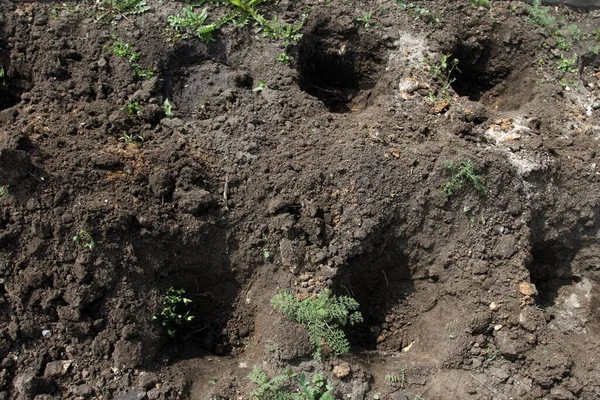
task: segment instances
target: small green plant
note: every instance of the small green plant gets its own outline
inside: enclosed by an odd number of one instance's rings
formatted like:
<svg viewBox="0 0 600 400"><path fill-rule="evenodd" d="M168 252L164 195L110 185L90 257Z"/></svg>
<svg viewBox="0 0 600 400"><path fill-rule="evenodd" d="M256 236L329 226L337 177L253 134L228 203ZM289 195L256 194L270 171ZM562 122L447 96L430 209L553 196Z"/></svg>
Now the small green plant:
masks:
<svg viewBox="0 0 600 400"><path fill-rule="evenodd" d="M73 241L78 245L84 248L91 250L95 247L95 243L90 233L84 230L81 230L74 236Z"/></svg>
<svg viewBox="0 0 600 400"><path fill-rule="evenodd" d="M3 66L0 65L0 85L3 87L7 87L6 75Z"/></svg>
<svg viewBox="0 0 600 400"><path fill-rule="evenodd" d="M162 326L166 327L168 335L172 337L176 336L177 328L191 322L195 318L187 309L192 300L183 296L186 294L185 289L175 289L171 286L168 290L163 300L161 312L153 317L154 320L162 320Z"/></svg>
<svg viewBox="0 0 600 400"><path fill-rule="evenodd" d="M134 144L138 146L142 145L144 140L142 136L138 135L134 135L126 133L122 133L124 134L118 140L126 144Z"/></svg>
<svg viewBox="0 0 600 400"><path fill-rule="evenodd" d="M299 40L303 35L299 33L303 26L305 21L308 16L307 14L303 14L299 22L295 24L281 23L277 17L273 17L269 22L260 16L259 20L263 22L257 21L261 27L264 36L270 39L281 39L286 47L293 42Z"/></svg>
<svg viewBox="0 0 600 400"><path fill-rule="evenodd" d="M375 25L376 24L373 19L373 16L371 12L367 12L361 16L356 18L357 22L361 23L364 27L364 28L368 28Z"/></svg>
<svg viewBox="0 0 600 400"><path fill-rule="evenodd" d="M566 26L564 29L565 34L570 37L573 41L577 41L581 40L582 36L582 34L581 30L578 25L574 24L573 24Z"/></svg>
<svg viewBox="0 0 600 400"><path fill-rule="evenodd" d="M556 18L548 14L547 8L542 6L540 0L534 0L533 5L526 5L526 9L529 14L529 21L542 28L549 32L553 31L557 23Z"/></svg>
<svg viewBox="0 0 600 400"><path fill-rule="evenodd" d="M120 39L118 39L114 36L112 36L114 41L111 45L105 48L112 51L115 56L128 62L130 65L136 77L141 78L150 78L154 76L155 72L155 67L148 70L144 69L139 63L139 62L143 56L142 54L135 52L132 45L124 42Z"/></svg>
<svg viewBox="0 0 600 400"><path fill-rule="evenodd" d="M576 55L575 55L571 57L565 57L562 53L560 59L557 63L557 68L562 71L566 73L576 73L577 71L576 65L577 57Z"/></svg>
<svg viewBox="0 0 600 400"><path fill-rule="evenodd" d="M565 51L569 51L571 49L571 45L562 37L557 37L555 45L557 48Z"/></svg>
<svg viewBox="0 0 600 400"><path fill-rule="evenodd" d="M152 8L147 4L146 0L105 0L97 3L96 7L97 13L98 11L96 22L102 21L108 23L121 18L128 20L128 16L140 14L150 10Z"/></svg>
<svg viewBox="0 0 600 400"><path fill-rule="evenodd" d="M168 21L170 25L175 31L177 35L185 39L191 36L195 36L205 43L214 41L213 33L221 26L214 23L205 23L208 17L208 8L206 7L201 10L197 13L194 13L193 6L189 6L182 10L183 14L179 15L169 16Z"/></svg>
<svg viewBox="0 0 600 400"><path fill-rule="evenodd" d="M430 24L440 23L441 21L442 12L440 11L433 13L428 9L421 7L417 5L412 2L409 3L403 0L395 0L399 6L402 11L407 11L409 15L413 17L415 21L418 20L422 20Z"/></svg>
<svg viewBox="0 0 600 400"><path fill-rule="evenodd" d="M258 386L250 395L250 400L335 400L333 393L333 387L325 378L323 374L317 373L310 379L304 374L298 375L287 369L282 373L272 378L256 365L248 376L249 379Z"/></svg>
<svg viewBox="0 0 600 400"><path fill-rule="evenodd" d="M491 8L492 5L491 0L470 0L470 3L475 6L480 7Z"/></svg>
<svg viewBox="0 0 600 400"><path fill-rule="evenodd" d="M169 118L173 116L173 106L167 97L163 103L163 109L165 113L165 115Z"/></svg>
<svg viewBox="0 0 600 400"><path fill-rule="evenodd" d="M259 79L256 81L258 82L258 86L254 88L253 87L253 92L260 92L264 91L267 87L267 83L263 80Z"/></svg>
<svg viewBox="0 0 600 400"><path fill-rule="evenodd" d="M442 85L441 94L444 99L448 98L449 90L456 79L453 75L456 71L461 72L458 66L459 61L456 57L451 59L452 55L450 54L442 54L441 59L439 64L432 63L428 60L425 61L429 69L429 74L436 78ZM434 98L432 93L432 98Z"/></svg>
<svg viewBox="0 0 600 400"><path fill-rule="evenodd" d="M450 197L463 188L468 183L472 184L475 188L477 190L484 194L487 194L487 189L483 184L480 176L475 173L474 169L474 165L471 160L465 159L467 160L462 160L458 163L450 161L446 161L441 165L453 174L450 181L445 184L443 190L449 198Z"/></svg>
<svg viewBox="0 0 600 400"><path fill-rule="evenodd" d="M10 192L9 191L8 186L0 186L0 197L5 197L9 196Z"/></svg>
<svg viewBox="0 0 600 400"><path fill-rule="evenodd" d="M132 116L136 116L140 114L141 110L140 104L139 101L130 101L125 107L125 111L127 115Z"/></svg>
<svg viewBox="0 0 600 400"><path fill-rule="evenodd" d="M353 325L363 320L361 314L358 310L359 304L352 297L331 295L330 291L324 290L315 297L310 297L303 300L299 300L289 292L283 292L275 295L271 300L271 305L289 319L304 326L308 332L310 342L315 346L313 357L320 360L323 349L327 349L337 355L346 354L350 349L350 345L342 328L348 325Z"/></svg>
<svg viewBox="0 0 600 400"><path fill-rule="evenodd" d="M280 63L285 65L289 65L293 59L293 58L284 52L282 52L277 56L276 61L280 62Z"/></svg>

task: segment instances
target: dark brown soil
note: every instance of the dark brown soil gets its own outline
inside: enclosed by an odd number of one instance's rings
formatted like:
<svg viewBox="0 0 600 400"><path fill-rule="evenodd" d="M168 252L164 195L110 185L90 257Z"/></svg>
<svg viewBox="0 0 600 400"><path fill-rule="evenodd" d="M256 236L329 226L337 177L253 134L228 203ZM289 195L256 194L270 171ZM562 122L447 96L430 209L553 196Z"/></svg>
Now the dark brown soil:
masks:
<svg viewBox="0 0 600 400"><path fill-rule="evenodd" d="M256 364L273 375L289 367L297 371L324 372L334 385L336 399L454 399L469 400L548 399L600 399L600 307L600 56L600 12L549 7L563 28L577 23L581 37L553 34L530 22L523 2L492 0L492 8L476 7L468 1L284 1L259 5L261 14L295 24L306 13L302 38L286 47L282 40L265 38L252 24L239 28L229 24L217 31L214 42L175 38L166 17L180 13L185 3L148 0L152 10L102 23L94 3L0 2L0 62L6 76L0 79L0 323L0 399L247 399L254 387L246 377ZM347 331L353 347L349 355L314 362L305 329L284 320L268 303L282 289L306 296L326 288L357 299L365 321ZM156 319L168 288L185 288L194 319L171 337ZM488 192L484 194L469 184L449 197L442 189L453 178L443 162L471 159ZM143 69L157 68L154 78L136 78L130 65L109 49L115 36L134 46ZM459 61L449 80L432 74L444 53ZM81 230L89 233L96 244L90 250L72 240ZM275 60L283 50L294 59L287 66ZM574 54L576 60L567 73L558 67ZM173 103L173 116L164 115L164 99ZM140 113L126 113L126 106L137 100ZM334 366L349 366L349 374L333 374ZM371 11L374 25L356 20ZM569 50L556 45L557 36L565 38ZM218 15L220 7L209 4L209 12ZM264 80L265 90L252 91Z"/></svg>

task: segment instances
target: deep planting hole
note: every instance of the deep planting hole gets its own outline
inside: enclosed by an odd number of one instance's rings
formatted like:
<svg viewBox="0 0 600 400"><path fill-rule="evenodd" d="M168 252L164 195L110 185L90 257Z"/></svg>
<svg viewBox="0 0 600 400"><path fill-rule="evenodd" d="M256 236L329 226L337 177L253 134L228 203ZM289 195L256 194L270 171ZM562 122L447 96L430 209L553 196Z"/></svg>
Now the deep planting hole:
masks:
<svg viewBox="0 0 600 400"><path fill-rule="evenodd" d="M562 287L573 283L578 278L573 276L572 272L571 263L578 249L569 248L554 241L549 241L540 243L534 246L532 252L532 261L529 268L531 280L535 285L538 291L538 304L542 307L549 307L553 306Z"/></svg>
<svg viewBox="0 0 600 400"><path fill-rule="evenodd" d="M349 261L347 266L336 282L336 293L352 296L360 303L364 321L358 328L352 330L350 337L354 343L368 349L376 349L378 344L378 337L387 330L391 328L389 316L391 311L414 291L414 286L405 251L406 241L402 240L388 231L386 233L379 235L372 250L356 257Z"/></svg>
<svg viewBox="0 0 600 400"><path fill-rule="evenodd" d="M452 48L447 53L451 54L450 60L457 59L458 61L457 68L452 73L450 77L454 80L451 85L454 90L458 95L467 97L473 101L477 101L481 100L483 96L506 78L511 72L509 65L510 61L506 59L506 51L498 46L495 41L487 40L482 42L460 41Z"/></svg>
<svg viewBox="0 0 600 400"><path fill-rule="evenodd" d="M369 90L375 86L384 69L385 49L370 32L360 32L355 28L344 27L327 19L318 19L316 23L308 26L298 49L298 77L301 90L321 100L331 112L342 113L351 111L356 104L362 100L367 103L370 96Z"/></svg>

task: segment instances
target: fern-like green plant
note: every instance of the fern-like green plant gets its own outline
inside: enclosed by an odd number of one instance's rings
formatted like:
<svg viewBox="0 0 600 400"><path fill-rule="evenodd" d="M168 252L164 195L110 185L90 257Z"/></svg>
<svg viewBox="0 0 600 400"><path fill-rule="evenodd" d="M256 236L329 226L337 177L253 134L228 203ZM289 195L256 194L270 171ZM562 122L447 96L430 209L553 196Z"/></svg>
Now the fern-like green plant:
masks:
<svg viewBox="0 0 600 400"><path fill-rule="evenodd" d="M526 8L529 14L529 21L542 28L550 32L556 27L556 18L552 16L548 13L547 8L542 6L540 0L535 0L532 5L526 5Z"/></svg>
<svg viewBox="0 0 600 400"><path fill-rule="evenodd" d="M254 365L253 371L247 377L258 386L250 395L250 400L335 400L332 393L334 388L329 381L320 373L316 374L310 379L304 374L299 375L287 369L283 373L271 378L260 368Z"/></svg>
<svg viewBox="0 0 600 400"><path fill-rule="evenodd" d="M468 160L461 160L458 164L451 161L446 161L442 164L446 169L452 173L452 179L444 185L443 191L450 197L465 186L467 183L471 183L475 188L483 194L487 194L487 189L482 182L481 177L475 173L474 169L475 167L472 161L467 159Z"/></svg>
<svg viewBox="0 0 600 400"><path fill-rule="evenodd" d="M352 325L363 321L362 314L358 311L359 303L351 297L331 295L330 291L324 290L315 297L300 300L287 291L275 295L271 300L271 305L291 320L302 325L307 329L310 342L315 346L314 357L319 360L322 354L322 350L327 348L337 355L346 354L351 348L343 330L345 326Z"/></svg>
<svg viewBox="0 0 600 400"><path fill-rule="evenodd" d="M215 23L204 24L208 18L208 8L206 7L199 12L195 13L192 6L183 9L183 15L168 16L168 21L170 25L181 37L186 38L191 35L195 36L206 43L214 41L212 33L220 27L220 25Z"/></svg>
<svg viewBox="0 0 600 400"><path fill-rule="evenodd" d="M97 9L99 12L96 22L103 21L107 23L111 22L117 18L122 18L129 19L126 17L133 15L141 14L152 9L147 3L146 0L105 0L97 5Z"/></svg>

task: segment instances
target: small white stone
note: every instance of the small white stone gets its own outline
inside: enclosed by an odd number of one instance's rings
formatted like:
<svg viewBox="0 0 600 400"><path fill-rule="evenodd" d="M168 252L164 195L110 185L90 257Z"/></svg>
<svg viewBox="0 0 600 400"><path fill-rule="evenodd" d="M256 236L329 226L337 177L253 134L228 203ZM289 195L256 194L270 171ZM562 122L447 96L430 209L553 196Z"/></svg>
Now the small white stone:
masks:
<svg viewBox="0 0 600 400"><path fill-rule="evenodd" d="M493 311L497 310L499 307L497 303L493 302L492 301L489 305L489 309Z"/></svg>
<svg viewBox="0 0 600 400"><path fill-rule="evenodd" d="M502 329L503 327L503 325L499 324L495 325L494 326L494 331L498 331Z"/></svg>

